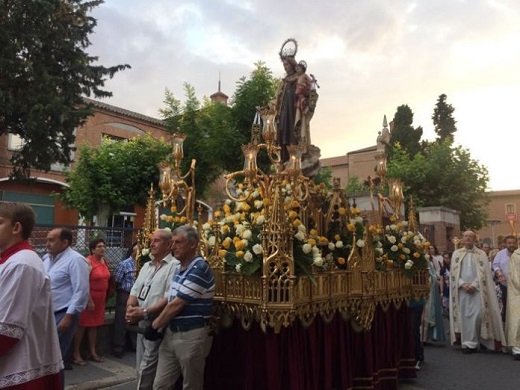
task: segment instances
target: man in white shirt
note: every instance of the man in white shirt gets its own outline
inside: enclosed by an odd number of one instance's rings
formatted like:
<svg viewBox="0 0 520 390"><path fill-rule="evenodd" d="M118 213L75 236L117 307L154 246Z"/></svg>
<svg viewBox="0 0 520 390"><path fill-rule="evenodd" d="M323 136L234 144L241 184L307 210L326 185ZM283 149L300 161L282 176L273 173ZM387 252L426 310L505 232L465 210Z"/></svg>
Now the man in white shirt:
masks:
<svg viewBox="0 0 520 390"><path fill-rule="evenodd" d="M86 259L79 253L71 248L73 236L71 230L64 228L55 228L48 233L46 246L48 252L43 258L45 270L50 277L55 319L60 343L60 348L63 359L65 359L73 339L79 320L79 315L85 308L89 299L89 278L90 270Z"/></svg>
<svg viewBox="0 0 520 390"><path fill-rule="evenodd" d="M508 280L509 276L509 265L511 256L518 247L517 237L513 235L509 235L504 238L504 240L506 247L498 252L494 258L492 267L495 274L499 282L499 286L501 291L503 304L502 313L501 312L502 321L505 322L507 309Z"/></svg>
<svg viewBox="0 0 520 390"><path fill-rule="evenodd" d="M154 232L150 246L150 250L153 260L146 263L142 267L130 293L127 303L126 319L129 324L139 323L139 327L143 329L149 326L154 318L158 316L166 305L166 301L162 298L169 289L171 278L174 268L180 263L170 254L170 245L172 236L171 231L162 229ZM158 357L158 351L161 340L150 341L145 339L142 334L137 334L136 363L138 374L138 389L152 389L156 372Z"/></svg>

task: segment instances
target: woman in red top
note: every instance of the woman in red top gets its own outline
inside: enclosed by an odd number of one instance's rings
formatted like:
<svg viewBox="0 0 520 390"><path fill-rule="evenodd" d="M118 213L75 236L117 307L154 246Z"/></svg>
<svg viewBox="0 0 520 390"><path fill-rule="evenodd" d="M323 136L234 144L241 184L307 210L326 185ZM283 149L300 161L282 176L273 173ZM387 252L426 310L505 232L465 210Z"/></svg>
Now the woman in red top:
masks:
<svg viewBox="0 0 520 390"><path fill-rule="evenodd" d="M81 313L78 328L75 335L74 344L73 363L80 365L85 365L86 363L81 356L80 349L82 340L86 330L90 355L90 359L96 362L100 362L104 360L97 354L96 350L97 328L105 323L105 305L110 276L110 272L105 258L104 257L106 246L104 239L96 239L90 243L89 248L91 253L87 258L91 269L89 283L90 281L90 295L86 310Z"/></svg>

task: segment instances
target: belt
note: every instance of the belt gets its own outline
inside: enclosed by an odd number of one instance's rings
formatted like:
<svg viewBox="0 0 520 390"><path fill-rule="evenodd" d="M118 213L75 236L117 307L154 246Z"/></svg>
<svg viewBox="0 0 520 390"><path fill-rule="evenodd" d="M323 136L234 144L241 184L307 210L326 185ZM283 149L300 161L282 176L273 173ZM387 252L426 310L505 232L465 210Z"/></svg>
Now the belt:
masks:
<svg viewBox="0 0 520 390"><path fill-rule="evenodd" d="M66 308L63 308L59 310L54 312L54 315L63 314L61 313L66 313L68 308L69 307L64 307Z"/></svg>
<svg viewBox="0 0 520 390"><path fill-rule="evenodd" d="M172 332L184 332L205 327L209 324L209 321L204 321L204 322L191 325L174 325L170 323L169 327Z"/></svg>

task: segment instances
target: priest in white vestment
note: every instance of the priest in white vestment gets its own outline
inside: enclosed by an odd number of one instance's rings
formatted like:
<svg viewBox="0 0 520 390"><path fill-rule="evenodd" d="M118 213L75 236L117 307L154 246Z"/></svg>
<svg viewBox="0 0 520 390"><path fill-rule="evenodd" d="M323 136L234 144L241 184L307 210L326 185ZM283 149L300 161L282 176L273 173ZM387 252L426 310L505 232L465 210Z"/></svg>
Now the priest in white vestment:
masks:
<svg viewBox="0 0 520 390"><path fill-rule="evenodd" d="M450 292L450 332L452 345L460 338L463 353L475 353L482 346L490 350L495 350L497 345L501 348L506 345L494 284L487 255L475 246L476 234L470 230L463 233L462 243L464 247L453 252L451 263Z"/></svg>
<svg viewBox="0 0 520 390"><path fill-rule="evenodd" d="M512 348L513 356L515 360L520 360L520 249L516 249L510 257L509 268L508 291L507 301L506 322L506 333L507 345Z"/></svg>

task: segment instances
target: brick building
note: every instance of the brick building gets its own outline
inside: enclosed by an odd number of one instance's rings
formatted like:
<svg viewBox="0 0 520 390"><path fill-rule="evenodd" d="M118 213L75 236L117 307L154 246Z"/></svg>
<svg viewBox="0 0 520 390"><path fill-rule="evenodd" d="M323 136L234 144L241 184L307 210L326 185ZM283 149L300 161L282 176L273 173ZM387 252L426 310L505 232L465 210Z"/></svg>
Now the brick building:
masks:
<svg viewBox="0 0 520 390"><path fill-rule="evenodd" d="M67 186L63 166L56 164L52 166L50 172L32 171L31 176L36 180L30 184L21 184L8 179L12 169L9 161L13 151L20 147L23 141L17 136L10 134L0 136L0 201L21 201L29 204L37 211L37 224L62 225L77 225L79 216L77 211L65 209L59 200L50 194L61 192L63 188ZM93 105L94 115L89 117L84 125L76 129L76 146L85 144L95 146L101 144L103 137L108 137L117 140L123 140L146 134L158 137L167 135L164 123L160 120L94 100L84 99ZM106 226L121 227L130 225L141 226L140 220L143 216L143 210L139 207L134 207L133 209L110 217L106 222ZM105 221L99 221L99 225L105 225Z"/></svg>

